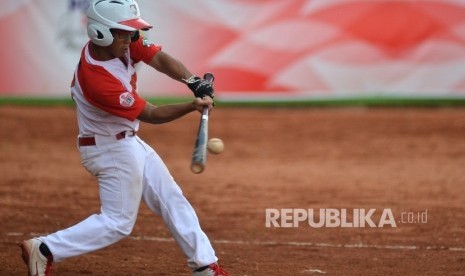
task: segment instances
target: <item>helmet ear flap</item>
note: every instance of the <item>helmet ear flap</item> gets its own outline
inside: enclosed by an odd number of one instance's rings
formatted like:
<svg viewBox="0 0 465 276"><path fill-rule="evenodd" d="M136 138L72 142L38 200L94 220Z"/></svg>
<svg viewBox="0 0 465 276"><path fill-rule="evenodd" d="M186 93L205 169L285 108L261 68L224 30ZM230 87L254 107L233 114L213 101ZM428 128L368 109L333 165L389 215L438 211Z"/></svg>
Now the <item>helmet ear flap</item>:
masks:
<svg viewBox="0 0 465 276"><path fill-rule="evenodd" d="M113 36L109 28L97 23L91 23L87 25L87 32L89 37L93 43L99 46L104 47L111 45L113 42Z"/></svg>

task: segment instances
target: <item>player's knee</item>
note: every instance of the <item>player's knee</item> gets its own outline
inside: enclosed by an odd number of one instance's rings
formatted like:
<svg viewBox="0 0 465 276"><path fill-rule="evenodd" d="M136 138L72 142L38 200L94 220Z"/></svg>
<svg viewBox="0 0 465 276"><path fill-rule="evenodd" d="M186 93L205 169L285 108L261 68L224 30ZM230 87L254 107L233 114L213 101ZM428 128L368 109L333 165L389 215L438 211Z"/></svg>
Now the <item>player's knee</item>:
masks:
<svg viewBox="0 0 465 276"><path fill-rule="evenodd" d="M120 239L124 238L130 235L132 231L135 224L135 220L123 219L116 220L115 218L110 219L107 216L106 221L106 225L109 232L111 232L111 235L117 237Z"/></svg>
<svg viewBox="0 0 465 276"><path fill-rule="evenodd" d="M132 231L134 226L134 222L123 222L125 221L118 223L114 229L115 233L116 232L124 238L130 235Z"/></svg>

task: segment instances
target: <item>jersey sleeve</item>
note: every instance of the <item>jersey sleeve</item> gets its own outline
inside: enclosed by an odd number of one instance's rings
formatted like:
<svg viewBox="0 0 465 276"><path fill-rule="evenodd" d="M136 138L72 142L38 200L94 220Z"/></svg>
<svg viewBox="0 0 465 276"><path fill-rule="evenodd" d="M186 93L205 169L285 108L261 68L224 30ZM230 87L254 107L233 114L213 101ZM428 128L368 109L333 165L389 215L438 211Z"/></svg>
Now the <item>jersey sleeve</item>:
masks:
<svg viewBox="0 0 465 276"><path fill-rule="evenodd" d="M147 38L141 37L138 40L130 44L130 48L131 58L135 63L142 61L147 64L152 60L156 53L160 52L162 47L149 42Z"/></svg>
<svg viewBox="0 0 465 276"><path fill-rule="evenodd" d="M139 96L136 91L127 91L121 82L102 67L98 66L94 66L91 68L87 68L81 64L78 70L78 80L83 93L86 100L95 106L113 115L125 118L129 120L133 121L137 118L144 108L147 101ZM98 76L98 81L94 79Z"/></svg>

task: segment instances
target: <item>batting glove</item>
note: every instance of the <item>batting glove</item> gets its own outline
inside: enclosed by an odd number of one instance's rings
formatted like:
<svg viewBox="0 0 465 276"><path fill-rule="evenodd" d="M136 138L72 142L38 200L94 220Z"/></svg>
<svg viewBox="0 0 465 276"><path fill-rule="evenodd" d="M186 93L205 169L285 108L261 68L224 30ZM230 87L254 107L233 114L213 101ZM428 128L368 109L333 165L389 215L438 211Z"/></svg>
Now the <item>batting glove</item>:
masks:
<svg viewBox="0 0 465 276"><path fill-rule="evenodd" d="M195 97L199 98L203 98L204 96L208 96L213 99L214 98L214 94L213 83L211 82L194 75L193 75L187 79L184 79L184 80L191 91L194 93Z"/></svg>

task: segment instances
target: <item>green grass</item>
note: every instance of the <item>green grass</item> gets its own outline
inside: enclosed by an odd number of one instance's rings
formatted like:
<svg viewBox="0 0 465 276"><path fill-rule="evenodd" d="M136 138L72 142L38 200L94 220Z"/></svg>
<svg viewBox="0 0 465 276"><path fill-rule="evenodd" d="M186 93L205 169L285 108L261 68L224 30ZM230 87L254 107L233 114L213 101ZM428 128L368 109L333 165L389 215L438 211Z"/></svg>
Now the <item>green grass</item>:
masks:
<svg viewBox="0 0 465 276"><path fill-rule="evenodd" d="M45 106L68 105L73 105L73 103L70 99L64 98L46 98L24 97L0 97L0 105L6 105L29 106Z"/></svg>
<svg viewBox="0 0 465 276"><path fill-rule="evenodd" d="M385 98L368 97L366 98L326 99L322 100L272 100L228 101L216 101L216 107L465 107L465 98ZM0 105L29 106L73 106L74 104L70 98L51 98L29 97L0 97ZM165 97L161 98L148 98L151 103L158 105L190 101L190 98L182 98Z"/></svg>
<svg viewBox="0 0 465 276"><path fill-rule="evenodd" d="M74 106L74 102L69 98L60 98L38 97L0 97L0 105L28 106ZM185 98L170 98L166 98L154 99L149 99L150 102L158 105L189 101L191 99Z"/></svg>
<svg viewBox="0 0 465 276"><path fill-rule="evenodd" d="M357 98L335 99L309 100L294 100L272 101L242 101L220 102L219 106L268 107L465 107L465 99L437 98L376 98L373 97L369 98Z"/></svg>

